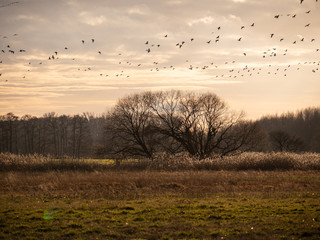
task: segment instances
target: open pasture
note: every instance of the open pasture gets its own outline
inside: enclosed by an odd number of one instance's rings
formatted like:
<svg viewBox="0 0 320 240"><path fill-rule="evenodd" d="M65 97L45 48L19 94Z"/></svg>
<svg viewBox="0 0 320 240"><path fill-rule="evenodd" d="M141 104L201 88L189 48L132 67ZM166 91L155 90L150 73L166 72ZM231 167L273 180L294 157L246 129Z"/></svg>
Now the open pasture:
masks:
<svg viewBox="0 0 320 240"><path fill-rule="evenodd" d="M48 172L2 172L0 181L1 203L0 217L1 239L164 239L320 239L320 175L318 171L176 171L169 172L161 171L95 171L91 172L75 171L50 171Z"/></svg>

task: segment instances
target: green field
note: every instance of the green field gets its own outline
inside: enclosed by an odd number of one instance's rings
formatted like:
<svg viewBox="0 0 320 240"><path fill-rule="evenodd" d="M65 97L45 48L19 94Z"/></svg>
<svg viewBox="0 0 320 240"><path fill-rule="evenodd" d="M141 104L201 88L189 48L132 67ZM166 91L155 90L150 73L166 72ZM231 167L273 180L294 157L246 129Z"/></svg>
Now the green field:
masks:
<svg viewBox="0 0 320 240"><path fill-rule="evenodd" d="M320 239L320 174L316 171L263 172L255 171L241 171L161 172L140 171L142 172L68 172L18 173L11 172L1 173L0 188L1 194L0 239Z"/></svg>
<svg viewBox="0 0 320 240"><path fill-rule="evenodd" d="M132 200L85 199L73 197L54 196L50 197L42 196L27 197L23 196L1 196L1 202L2 207L1 214L1 239L19 239L23 238L34 239L132 239L140 238L145 239L209 239L213 238L222 239L299 239L304 237L310 239L320 239L320 217L319 194L306 193L302 197L299 193L288 196L261 197L257 194L213 195L209 197L187 199L174 196L151 197Z"/></svg>

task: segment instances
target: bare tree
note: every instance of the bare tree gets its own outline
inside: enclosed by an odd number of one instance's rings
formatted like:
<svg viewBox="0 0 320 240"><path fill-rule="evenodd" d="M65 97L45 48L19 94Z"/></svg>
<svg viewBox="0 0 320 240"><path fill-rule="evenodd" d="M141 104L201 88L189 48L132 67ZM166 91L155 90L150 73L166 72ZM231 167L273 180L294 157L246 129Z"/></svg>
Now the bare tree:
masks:
<svg viewBox="0 0 320 240"><path fill-rule="evenodd" d="M24 152L27 153L34 153L35 151L35 129L36 121L35 123L36 118L28 114L21 117L20 121L22 124L24 144L23 144L25 148Z"/></svg>
<svg viewBox="0 0 320 240"><path fill-rule="evenodd" d="M231 128L229 132L225 137L221 145L222 145L221 152L222 156L229 154L231 154L248 151L262 151L266 149L267 140L267 136L266 132L262 130L260 126L256 123L248 121L241 121Z"/></svg>
<svg viewBox="0 0 320 240"><path fill-rule="evenodd" d="M274 150L279 151L297 152L302 150L304 146L304 144L303 140L295 136L292 136L286 132L281 130L276 130L269 133L270 139Z"/></svg>
<svg viewBox="0 0 320 240"><path fill-rule="evenodd" d="M150 105L151 93L147 92L142 94L135 94L119 100L107 119L106 128L106 132L110 140L107 142L112 142L112 146L108 146L110 151L116 154L127 154L137 156L142 156L152 158L153 154L155 151L155 141L153 140L154 136L152 129L152 115Z"/></svg>
<svg viewBox="0 0 320 240"><path fill-rule="evenodd" d="M18 116L17 116L12 113L7 113L7 114L0 117L1 129L1 150L4 152L17 153L18 151L18 127L17 129L18 123Z"/></svg>
<svg viewBox="0 0 320 240"><path fill-rule="evenodd" d="M252 140L257 133L257 125L241 122L243 114L237 114L230 112L225 103L217 96L211 93L198 94L190 92L172 91L159 92L146 92L134 95L121 99L117 104L111 113L107 124L109 131L109 135L117 149L116 152L145 156L151 158L156 151L164 151L174 153L180 151L185 151L192 155L201 158L205 158L214 153L224 155L247 149L254 144Z"/></svg>
<svg viewBox="0 0 320 240"><path fill-rule="evenodd" d="M155 93L153 99L151 107L153 111L160 121L157 129L161 134L174 139L181 144L182 148L190 154L204 158L208 157L213 153L217 153L223 156L232 152L239 151L243 148L248 147L252 142L250 141L257 132L257 126L250 124L246 124L241 121L243 113L237 114L230 112L226 104L216 95L212 93L208 93L198 94L190 92L172 91L160 92Z"/></svg>

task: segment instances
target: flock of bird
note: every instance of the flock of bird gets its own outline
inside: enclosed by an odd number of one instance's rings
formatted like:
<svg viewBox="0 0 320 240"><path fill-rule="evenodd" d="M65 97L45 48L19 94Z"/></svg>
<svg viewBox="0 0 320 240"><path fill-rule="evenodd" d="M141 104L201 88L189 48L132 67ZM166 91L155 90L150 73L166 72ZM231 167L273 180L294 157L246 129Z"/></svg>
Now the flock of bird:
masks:
<svg viewBox="0 0 320 240"><path fill-rule="evenodd" d="M186 58L184 64L180 63L179 66L167 65L160 63L156 60L149 63L141 63L125 59L121 53L117 53L118 60L115 64L128 66L130 71L134 67L145 71L147 69L151 72L157 72L167 70L175 70L178 68L185 68L189 70L196 70L200 71L213 70L209 73L216 78L234 78L257 75L264 73L271 75L280 75L287 76L287 72L292 69L300 70L303 65L312 66L312 72L315 73L319 71L320 61L305 61L297 63L293 65L289 64L275 65L265 63L259 66L255 63L252 67L248 64L240 65L244 62L243 58L239 61L234 59L218 63L211 61L203 65L197 65L193 64ZM216 30L216 35L212 36L215 32L211 32L210 39L205 40L192 37L175 43L175 48L180 49L185 48L189 45L194 44L210 45L217 44L222 41L223 37L221 33L222 27L217 25ZM67 46L59 50L54 50L48 55L47 59L35 62L34 60L26 63L27 66L42 65L46 64L51 61L64 60L68 59L76 62L78 60L70 54L68 55L69 47ZM286 48L285 49L273 47L261 51L261 59L272 58L289 55L290 49ZM166 34L161 37L161 42L153 43L149 40L143 42L147 56L152 55L154 51L160 51L164 48L162 45L166 39L170 39L170 35ZM275 41L291 43L294 45L305 42L316 43L318 39L314 37L310 38L302 37L291 42L287 41L283 36L278 36L274 33L269 33L269 38ZM16 49L9 43L0 51L0 69L3 62L2 57L8 55L24 54L28 51L24 49ZM116 73L98 72L96 74L101 77L122 77L129 78L130 76L125 69ZM79 42L83 47L88 47L88 44L96 44L95 38L90 39L80 39ZM91 71L96 67L92 66L81 67L79 63L75 68L78 71ZM297 14L278 14L273 17L277 19L284 17L297 18ZM247 28L255 28L256 24L252 23L247 26L243 25L239 26L240 31ZM234 43L245 41L245 35L234 39ZM18 33L11 36L3 36L2 41L19 36ZM0 81L8 82L8 78L3 78L5 74L0 71ZM28 72L32 72L32 68L28 67L27 71L21 78L26 78ZM241 57L247 57L251 54L243 50ZM97 50L95 54L103 56L103 50ZM319 52L318 59L320 55L320 49L315 47L313 52ZM306 28L311 27L311 23L307 23L303 26ZM313 10L308 10L304 14L310 14ZM65 55L71 56L66 59ZM304 0L300 0L301 5ZM10 4L15 4L19 2L14 2Z"/></svg>

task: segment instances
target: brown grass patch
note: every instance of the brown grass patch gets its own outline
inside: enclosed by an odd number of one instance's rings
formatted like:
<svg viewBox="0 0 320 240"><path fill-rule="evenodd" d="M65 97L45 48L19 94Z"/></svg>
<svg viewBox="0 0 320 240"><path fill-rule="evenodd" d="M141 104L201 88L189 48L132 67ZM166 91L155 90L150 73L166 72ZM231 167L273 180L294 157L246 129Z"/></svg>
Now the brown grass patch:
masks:
<svg viewBox="0 0 320 240"><path fill-rule="evenodd" d="M136 197L150 194L154 195L167 193L180 194L183 196L202 196L207 194L222 193L251 192L266 192L270 193L279 192L308 191L320 191L320 174L316 171L296 171L278 172L256 171L193 171L167 172L151 171L133 172L119 171L113 172L109 171L84 173L82 172L61 172L53 171L51 172L30 173L14 172L1 173L0 188L0 192L5 193L16 193L27 194L40 193L52 195L57 194L70 194L82 196L86 196L90 198L104 197L108 198L131 197Z"/></svg>

